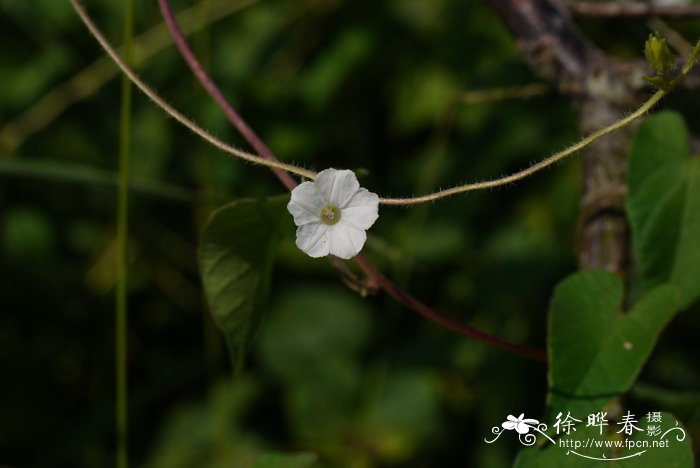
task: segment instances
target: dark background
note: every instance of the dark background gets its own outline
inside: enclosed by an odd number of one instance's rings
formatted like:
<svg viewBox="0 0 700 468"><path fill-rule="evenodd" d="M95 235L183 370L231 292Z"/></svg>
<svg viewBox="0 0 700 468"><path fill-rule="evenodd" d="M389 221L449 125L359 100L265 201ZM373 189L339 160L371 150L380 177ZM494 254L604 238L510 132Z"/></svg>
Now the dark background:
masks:
<svg viewBox="0 0 700 468"><path fill-rule="evenodd" d="M157 466L244 466L260 450L317 452L325 466L510 466L519 447L512 437L490 445L483 441L509 414L540 418L545 404L547 367L444 331L382 295L363 299L343 285L327 261L310 259L294 247L292 221L276 262L269 310L242 376L233 380L225 347L206 310L197 270L196 245L203 222L214 208L233 199L285 193L268 170L241 163L215 150L168 118L138 92L134 98L129 290L129 433L132 462ZM240 3L234 0L173 1L176 11L195 5L201 7L189 22L202 27L190 39L225 94L281 159L318 170L328 167L356 169L364 186L382 195L404 196L511 173L575 141L580 136L570 102L551 91L536 97L465 105L459 92L537 83L498 18L482 2L437 0L349 1L336 0L256 1L216 22L207 21L207 9ZM76 93L59 86L103 54L65 0L1 0L0 11L0 464L15 466L110 466L114 450L114 305L116 222L116 180L120 87L114 66L101 72L113 77L86 99L79 99L40 126L36 124L60 105L51 101L27 120L24 113L50 91L72 101ZM501 189L471 194L413 208L382 207L364 252L405 289L455 319L516 342L544 348L548 300L555 283L576 268L576 226L581 186L581 159L575 157L525 181ZM675 318L625 403L638 412L672 410L700 441L698 307ZM246 147L195 81L172 46L157 54L154 46L144 46L155 54L136 68L168 101L224 140ZM640 57L649 28L645 21L591 21L579 22L588 37L609 53L622 57ZM85 5L114 44L121 41L123 2L89 2ZM678 91L662 105L683 112L691 130L698 131L698 92ZM161 21L155 1L139 1L136 31L146 30ZM700 21L671 22L691 41L700 36Z"/></svg>

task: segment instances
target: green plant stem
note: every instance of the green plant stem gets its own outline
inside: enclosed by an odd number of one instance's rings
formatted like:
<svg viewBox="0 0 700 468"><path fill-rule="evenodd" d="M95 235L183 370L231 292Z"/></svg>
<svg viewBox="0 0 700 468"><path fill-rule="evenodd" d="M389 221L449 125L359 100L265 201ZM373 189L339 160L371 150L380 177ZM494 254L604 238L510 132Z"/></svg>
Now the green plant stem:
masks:
<svg viewBox="0 0 700 468"><path fill-rule="evenodd" d="M109 43L82 6L78 0L70 0L73 7L90 32L127 77L135 85L152 101L178 122L192 131L206 141L223 151L237 158L259 165L286 171L304 177L312 179L316 176L315 172L292 165L266 159L260 156L243 151L218 139L188 118L169 104L142 80L138 76L133 70L119 55Z"/></svg>
<svg viewBox="0 0 700 468"><path fill-rule="evenodd" d="M462 185L422 196L407 198L380 198L380 203L388 205L411 205L435 201L447 197L471 191L489 189L516 182L559 162L583 149L600 138L623 128L645 115L684 78L693 67L700 51L700 41L698 41L692 50L677 76L663 89L657 91L635 111L611 124L585 137L578 142L555 154L523 170L501 178Z"/></svg>
<svg viewBox="0 0 700 468"><path fill-rule="evenodd" d="M73 104L87 98L95 93L119 73L119 69L114 67L114 62L109 56L104 55L65 81L49 91L33 104L11 120L3 123L0 129L0 159L8 159L14 156L14 152L24 143L26 139L40 131L54 121ZM199 3L178 14L178 20L183 26L183 30L186 35L192 34L208 25L251 6L261 0L217 0L210 7L205 4ZM165 24L160 23L132 39L131 62L132 66L142 64L171 44L169 35ZM201 14L206 10L207 15ZM124 53L120 46L120 52Z"/></svg>
<svg viewBox="0 0 700 468"><path fill-rule="evenodd" d="M626 126L644 115L660 101L667 91L660 90L634 112L626 117L613 123L609 126L595 132L569 147L523 170L501 178L462 185L418 197L404 198L380 198L380 203L388 205L412 205L435 201L458 194L497 187L518 181L557 163L581 150L601 137L620 129Z"/></svg>
<svg viewBox="0 0 700 468"><path fill-rule="evenodd" d="M204 89L208 92L231 123L244 138L261 156L264 160L274 164L280 164L278 159L256 133L229 103L219 88L210 77L194 54L187 41L167 0L158 0L159 7L173 39L180 53ZM298 184L289 173L275 166L271 166L272 171L284 185L290 190L294 189Z"/></svg>
<svg viewBox="0 0 700 468"><path fill-rule="evenodd" d="M128 257L127 251L128 231L130 153L131 107L132 95L131 82L127 76L123 76L121 83L120 137L119 150L119 180L117 210L117 268L115 334L115 353L116 357L115 376L115 392L116 396L115 417L117 445L116 464L117 468L126 468L128 464L128 414L127 397L128 385L127 333ZM131 56L134 21L135 0L126 0L125 5L124 36L124 54L126 63L130 62Z"/></svg>
<svg viewBox="0 0 700 468"><path fill-rule="evenodd" d="M117 171L102 170L91 166L54 161L48 158L40 159L31 157L12 159L3 159L0 153L0 177L17 177L25 179L38 179L42 183L46 181L64 184L82 184L90 188L94 187L99 188L118 189L119 181L119 175ZM224 194L211 194L198 200L197 194L188 188L155 180L130 176L130 190L132 195L136 193L143 195L179 203L201 203L216 202L227 199Z"/></svg>

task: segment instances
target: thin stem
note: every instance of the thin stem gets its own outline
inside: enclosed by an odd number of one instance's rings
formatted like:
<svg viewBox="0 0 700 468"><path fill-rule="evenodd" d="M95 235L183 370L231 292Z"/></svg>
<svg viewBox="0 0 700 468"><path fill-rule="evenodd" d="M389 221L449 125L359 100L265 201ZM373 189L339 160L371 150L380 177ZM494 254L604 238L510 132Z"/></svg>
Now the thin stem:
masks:
<svg viewBox="0 0 700 468"><path fill-rule="evenodd" d="M695 64L697 58L700 53L700 39L694 47L690 53L688 59L682 67L681 71L677 77L673 80L667 89L669 90L678 84L691 70Z"/></svg>
<svg viewBox="0 0 700 468"><path fill-rule="evenodd" d="M127 400L128 358L127 354L128 284L128 252L127 254L130 170L131 111L132 91L131 82L127 76L123 74L121 82L121 94L119 160L119 179L117 209L117 273L115 323L115 392L116 396L115 417L117 445L116 464L117 468L126 468L128 464L128 411ZM124 27L124 59L127 63L131 61L134 23L135 0L126 0Z"/></svg>
<svg viewBox="0 0 700 468"><path fill-rule="evenodd" d="M160 9L172 37L182 56L203 87L210 95L222 110L230 122L261 156L265 160L276 163L280 163L272 152L233 108L220 90L201 65L186 40L167 0L158 0ZM291 190L298 185L296 180L283 170L273 167L274 173L287 189Z"/></svg>
<svg viewBox="0 0 700 468"><path fill-rule="evenodd" d="M671 81L667 87L656 92L636 110L627 116L585 137L575 144L523 170L502 178L480 182L462 185L423 196L408 198L380 198L380 203L388 205L410 205L434 201L451 196L467 192L498 187L523 179L537 172L557 163L583 149L601 137L623 128L646 114L686 76L691 71L700 52L700 39L693 48L677 76Z"/></svg>
<svg viewBox="0 0 700 468"><path fill-rule="evenodd" d="M658 5L653 3L639 2L627 2L615 1L607 2L575 1L570 4L570 9L575 15L602 18L633 18L655 16L660 16L672 18L686 18L700 16L700 5Z"/></svg>
<svg viewBox="0 0 700 468"><path fill-rule="evenodd" d="M206 87L238 129L248 129L243 134L252 146L265 153L265 157L249 154L223 143L192 122L166 103L140 79L121 59L109 44L81 6L78 0L70 1L92 34L124 73L152 100L174 118L213 145L235 156L253 163L288 172L312 179L316 176L314 172L279 162L276 158L233 109L216 87L200 65L197 74L202 84L209 83ZM498 179L460 186L419 197L401 199L389 198L380 198L380 203L391 205L409 205L427 202L470 191L497 187L517 181L560 161L582 149L597 139L629 124L645 114L674 86L690 71L700 50L700 41L679 74L666 89L656 93L638 109L628 116L592 134L570 147L520 172ZM514 344L459 323L441 315L399 288L363 257L358 255L354 260L375 284L381 287L397 300L430 320L459 333L529 358L544 359L544 352ZM191 66L198 62L188 46L189 53L183 55ZM178 28L169 27L174 37L182 35ZM159 0L162 6L169 7L166 0Z"/></svg>
<svg viewBox="0 0 700 468"><path fill-rule="evenodd" d="M576 153L600 138L622 128L643 116L689 72L699 51L699 41L680 73L665 90L660 90L631 114L584 138L577 143L521 171L501 178L480 182L466 184L422 196L405 198L396 198L380 197L379 202L386 205L411 205L435 201L447 197L472 191L488 189L506 185L525 178L558 162ZM279 162L267 149L266 156L257 156L240 150L227 144L216 138L187 118L163 100L128 67L110 45L83 9L78 0L70 0L72 4L90 31L100 44L120 68L134 83L142 91L159 106L179 122L216 147L234 156L256 164L285 171L311 179L315 179L316 173L296 166ZM252 132L238 114L236 114L239 126L242 122L248 130ZM263 144L259 139L248 140L253 145Z"/></svg>
<svg viewBox="0 0 700 468"><path fill-rule="evenodd" d="M106 39L88 15L78 0L70 0L72 5L90 32L126 76L145 94L157 105L177 121L211 144L223 151L236 157L258 165L279 169L311 179L315 178L316 173L293 165L269 160L259 156L248 153L223 142L215 137L186 117L170 105L138 77L134 71L123 61Z"/></svg>
<svg viewBox="0 0 700 468"><path fill-rule="evenodd" d="M359 254L354 260L374 285L382 288L391 296L400 303L420 314L429 320L457 333L524 357L540 361L546 361L546 353L541 350L516 344L488 334L469 326L460 323L448 318L421 302L399 287L384 275L372 264ZM194 54L187 44L173 16L168 0L159 0L160 7L175 41L184 58L202 84L223 110L231 122L249 142L253 147L272 161L277 161L276 157L248 126L242 118L235 111L203 68ZM280 179L290 191L296 184L289 186L280 176Z"/></svg>
<svg viewBox="0 0 700 468"><path fill-rule="evenodd" d="M663 89L659 90L655 93L635 111L613 123L585 137L575 144L523 170L502 178L480 182L462 185L423 196L408 198L380 198L380 203L388 205L410 205L434 201L451 196L471 191L493 188L512 183L525 178L550 166L557 163L581 150L598 139L606 135L625 127L646 114L684 78L692 69L700 52L700 41L698 41L692 50L677 76Z"/></svg>
<svg viewBox="0 0 700 468"><path fill-rule="evenodd" d="M24 142L29 137L46 127L72 105L90 96L120 72L109 56L103 55L64 82L54 87L33 104L11 120L3 123L0 129L0 149L4 154L0 154L0 159L9 158ZM205 9L205 5L199 3L178 14L178 19L182 25L186 35L191 34L211 23L251 6L261 0L219 0L208 9L206 17L201 21L197 20ZM171 44L170 36L164 23L160 23L132 39L131 67L144 62Z"/></svg>
<svg viewBox="0 0 700 468"><path fill-rule="evenodd" d="M471 105L489 102L501 101L511 99L527 99L546 94L551 89L543 83L532 83L527 85L519 86L505 87L477 90L462 91L459 95L459 100L466 105Z"/></svg>
<svg viewBox="0 0 700 468"><path fill-rule="evenodd" d="M358 255L354 259L361 269L384 290L397 301L431 321L454 332L520 356L539 361L546 362L547 358L544 350L520 345L486 333L479 330L446 317L417 299L402 289L385 276L372 264L362 256Z"/></svg>
<svg viewBox="0 0 700 468"><path fill-rule="evenodd" d="M47 181L66 183L84 184L88 187L92 186L118 188L119 182L119 175L117 171L103 170L90 166L60 162L46 158L42 159L27 157L14 160L4 160L0 157L0 177L19 177L29 179L38 179L42 182ZM130 194L137 194L150 196L181 203L192 203L196 201L196 194L188 188L145 178L140 178L130 175ZM222 199L223 194L213 194L209 197L217 200Z"/></svg>
<svg viewBox="0 0 700 468"><path fill-rule="evenodd" d="M581 150L599 138L624 127L645 114L665 95L666 91L661 90L656 93L633 113L594 133L584 138L577 143L519 172L501 178L462 185L422 196L409 198L380 198L380 203L388 205L411 205L435 201L447 197L471 191L482 190L506 185L525 178L550 166Z"/></svg>

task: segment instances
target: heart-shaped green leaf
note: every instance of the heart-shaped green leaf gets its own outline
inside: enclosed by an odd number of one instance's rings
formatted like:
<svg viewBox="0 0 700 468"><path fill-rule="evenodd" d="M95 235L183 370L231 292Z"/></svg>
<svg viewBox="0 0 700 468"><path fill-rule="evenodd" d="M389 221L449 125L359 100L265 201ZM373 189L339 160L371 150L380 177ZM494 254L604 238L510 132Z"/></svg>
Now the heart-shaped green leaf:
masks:
<svg viewBox="0 0 700 468"><path fill-rule="evenodd" d="M681 306L686 307L700 296L700 158L690 156L687 131L681 117L675 113L665 112L649 118L640 127L631 147L628 179L629 189L627 208L632 230L634 258L639 268L645 289L667 282L677 285L681 292Z"/></svg>
<svg viewBox="0 0 700 468"><path fill-rule="evenodd" d="M555 290L550 309L548 350L550 359L548 403L551 413L555 415L559 412L583 415L595 412L616 397L628 390L648 357L659 334L678 309L678 290L675 286L663 285L653 289L640 300L628 314L622 314L623 288L618 277L606 271L586 271L572 275L559 284Z"/></svg>
<svg viewBox="0 0 700 468"><path fill-rule="evenodd" d="M224 333L232 359L239 368L263 310L269 287L275 245L280 233L280 226L285 218L285 207L288 200L287 196L265 199L235 201L216 210L205 225L199 245L199 266L205 293L213 317Z"/></svg>

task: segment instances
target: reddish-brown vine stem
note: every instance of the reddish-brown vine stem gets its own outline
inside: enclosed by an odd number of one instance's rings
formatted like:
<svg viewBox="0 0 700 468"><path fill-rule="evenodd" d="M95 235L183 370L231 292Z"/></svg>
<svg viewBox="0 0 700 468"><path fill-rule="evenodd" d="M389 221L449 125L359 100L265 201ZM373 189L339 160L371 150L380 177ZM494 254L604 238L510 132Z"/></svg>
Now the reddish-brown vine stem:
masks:
<svg viewBox="0 0 700 468"><path fill-rule="evenodd" d="M173 13L168 1L159 0L159 6L169 31L178 49L186 62L201 84L214 100L224 113L233 126L238 130L241 135L255 150L263 158L274 161L278 160L267 146L230 104L218 87L206 72L190 47ZM296 181L288 172L275 168L271 168L273 172L289 191L298 185Z"/></svg>
<svg viewBox="0 0 700 468"><path fill-rule="evenodd" d="M396 300L429 320L457 333L524 357L540 361L546 361L546 353L542 350L521 345L493 336L472 327L462 324L442 315L400 288L384 275L370 262L359 254L354 259L357 264L370 279L375 284L380 287ZM203 68L188 44L178 25L168 0L158 0L161 11L173 39L183 58L205 89L209 93L225 114L231 123L261 156L272 161L279 161L276 157L244 120L233 108ZM272 169L283 184L290 190L297 185L295 180L286 172L276 168Z"/></svg>
<svg viewBox="0 0 700 468"><path fill-rule="evenodd" d="M466 326L437 312L402 289L388 278L363 256L356 256L355 260L362 270L386 292L397 301L418 313L427 319L457 333L524 357L539 361L546 362L547 358L545 351L511 342L486 333L472 327Z"/></svg>

